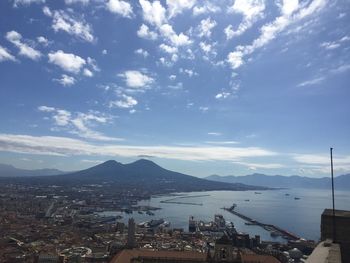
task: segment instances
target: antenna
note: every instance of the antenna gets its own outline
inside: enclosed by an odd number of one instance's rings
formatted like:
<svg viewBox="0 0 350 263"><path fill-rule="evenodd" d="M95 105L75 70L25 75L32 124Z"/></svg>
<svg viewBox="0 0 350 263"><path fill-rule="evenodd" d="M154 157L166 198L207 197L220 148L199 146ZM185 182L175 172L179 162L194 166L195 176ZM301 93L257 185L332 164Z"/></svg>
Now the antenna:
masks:
<svg viewBox="0 0 350 263"><path fill-rule="evenodd" d="M330 148L331 167L331 172L332 190L332 208L333 216L332 220L333 224L333 242L337 241L336 240L336 232L335 215L335 208L334 191L334 182L333 165L333 148Z"/></svg>

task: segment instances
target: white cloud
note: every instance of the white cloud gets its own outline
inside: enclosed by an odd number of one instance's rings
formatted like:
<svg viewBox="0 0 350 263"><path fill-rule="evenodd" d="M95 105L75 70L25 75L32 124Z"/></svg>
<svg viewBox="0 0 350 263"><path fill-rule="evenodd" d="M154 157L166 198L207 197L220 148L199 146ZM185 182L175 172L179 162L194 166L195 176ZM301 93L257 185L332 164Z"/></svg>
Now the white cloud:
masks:
<svg viewBox="0 0 350 263"><path fill-rule="evenodd" d="M22 41L22 35L15 31L11 31L6 33L6 39L16 46L19 50L19 55L24 56L33 60L39 60L42 55L40 51L36 50L27 44L23 42Z"/></svg>
<svg viewBox="0 0 350 263"><path fill-rule="evenodd" d="M157 35L158 36L156 32L150 30L148 26L144 24L142 24L137 32L137 35L142 38L153 40L157 39Z"/></svg>
<svg viewBox="0 0 350 263"><path fill-rule="evenodd" d="M210 37L212 33L212 29L217 25L216 21L211 19L209 16L207 19L205 19L201 20L199 27L198 25L199 37Z"/></svg>
<svg viewBox="0 0 350 263"><path fill-rule="evenodd" d="M199 74L194 71L190 69L186 69L180 68L179 71L181 73L188 75L189 77L196 76Z"/></svg>
<svg viewBox="0 0 350 263"><path fill-rule="evenodd" d="M213 136L220 136L223 134L219 132L209 132L206 134Z"/></svg>
<svg viewBox="0 0 350 263"><path fill-rule="evenodd" d="M163 42L160 46L159 44L159 48L163 51L167 53L174 54L172 53L177 53L178 50L177 47L173 47L165 44Z"/></svg>
<svg viewBox="0 0 350 263"><path fill-rule="evenodd" d="M170 18L174 17L178 14L180 14L184 11L182 10L191 9L196 2L196 0L167 0L166 2L168 7L169 17Z"/></svg>
<svg viewBox="0 0 350 263"><path fill-rule="evenodd" d="M132 108L138 104L137 100L130 96L128 96L124 94L122 94L120 100L112 101L109 103L109 107L110 107L126 108L127 109Z"/></svg>
<svg viewBox="0 0 350 263"><path fill-rule="evenodd" d="M135 54L137 54L143 56L145 58L147 58L149 55L149 53L145 50L141 48L136 50L135 49Z"/></svg>
<svg viewBox="0 0 350 263"><path fill-rule="evenodd" d="M126 83L127 86L133 88L142 88L147 87L154 82L154 79L139 71L134 70L125 71L125 72L118 75L123 78Z"/></svg>
<svg viewBox="0 0 350 263"><path fill-rule="evenodd" d="M277 163L259 163L249 162L235 161L234 163L245 166L249 167L252 170L256 170L257 168L262 169L277 169L285 167L285 165Z"/></svg>
<svg viewBox="0 0 350 263"><path fill-rule="evenodd" d="M70 86L74 85L76 81L74 77L66 75L67 74L62 74L60 79L56 79L56 81L58 81L61 85L66 86Z"/></svg>
<svg viewBox="0 0 350 263"><path fill-rule="evenodd" d="M3 48L0 44L0 62L8 60L12 61L16 61L15 57L4 47Z"/></svg>
<svg viewBox="0 0 350 263"><path fill-rule="evenodd" d="M83 73L84 76L89 77L93 77L94 75L92 71L86 68L84 68Z"/></svg>
<svg viewBox="0 0 350 263"><path fill-rule="evenodd" d="M176 75L170 75L169 78L170 80L174 81L176 79Z"/></svg>
<svg viewBox="0 0 350 263"><path fill-rule="evenodd" d="M233 69L237 69L238 68L244 63L243 60L243 52L239 51L233 51L235 52L230 52L227 59L228 63L230 64Z"/></svg>
<svg viewBox="0 0 350 263"><path fill-rule="evenodd" d="M191 44L192 42L187 35L183 34L184 33L176 34L171 25L167 24L165 24L160 27L160 31L163 37L167 38L174 46L185 46Z"/></svg>
<svg viewBox="0 0 350 263"><path fill-rule="evenodd" d="M49 7L48 6L44 6L42 10L44 14L45 15L49 17L53 16L52 15L52 13Z"/></svg>
<svg viewBox="0 0 350 263"><path fill-rule="evenodd" d="M62 109L52 107L44 106L40 106L37 110L50 114L52 120L56 128L55 130L60 130L67 131L72 134L78 135L79 137L101 141L117 141L121 140L120 138L108 137L99 132L92 130L90 126L94 126L97 124L106 124L111 121L111 117L107 116L95 111L90 111L87 113L83 113L79 112L73 113L69 111Z"/></svg>
<svg viewBox="0 0 350 263"><path fill-rule="evenodd" d="M320 44L320 46L328 50L330 50L335 49L340 47L340 44L335 42L324 42Z"/></svg>
<svg viewBox="0 0 350 263"><path fill-rule="evenodd" d="M289 0L284 0L280 6L281 12L281 16L279 16L273 21L262 26L260 30L260 35L250 45L242 46L237 46L235 50L229 53L227 61L234 70L244 64L243 58L248 55L253 53L257 49L262 47L266 45L271 41L282 31L288 26L316 13L321 10L326 6L327 0L314 0L304 5L296 6L295 3L293 4L288 3Z"/></svg>
<svg viewBox="0 0 350 263"><path fill-rule="evenodd" d="M110 0L106 3L106 7L110 12L118 14L124 17L131 18L133 14L132 6L128 2L120 0Z"/></svg>
<svg viewBox="0 0 350 263"><path fill-rule="evenodd" d="M101 53L104 55L108 55L106 54L108 53L106 49L103 49Z"/></svg>
<svg viewBox="0 0 350 263"><path fill-rule="evenodd" d="M239 142L235 141L205 141L206 144L210 144L223 145L228 145L239 144Z"/></svg>
<svg viewBox="0 0 350 263"><path fill-rule="evenodd" d="M265 0L235 0L234 4L230 7L228 11L232 13L236 13L242 15L243 17L242 21L239 25L237 30L233 31L231 25L225 28L225 32L227 39L237 36L242 34L248 29L259 19L263 17L263 13L265 9ZM293 0L288 0L285 2L296 2ZM288 5L290 4L285 4Z"/></svg>
<svg viewBox="0 0 350 263"><path fill-rule="evenodd" d="M94 42L94 35L93 37L91 26L82 19L74 18L66 12L62 10L55 11L51 11L46 5L43 9L44 14L52 18L52 27L55 32L63 31L82 40L89 42Z"/></svg>
<svg viewBox="0 0 350 263"><path fill-rule="evenodd" d="M325 81L325 77L318 77L316 78L302 82L297 85L298 87L302 87L306 86L315 85L321 83L324 79Z"/></svg>
<svg viewBox="0 0 350 263"><path fill-rule="evenodd" d="M200 105L199 110L204 113L208 111L209 109L210 108L205 106L201 106Z"/></svg>
<svg viewBox="0 0 350 263"><path fill-rule="evenodd" d="M201 49L206 53L209 53L212 49L212 45L210 44L208 44L204 42L200 42L200 44L199 44Z"/></svg>
<svg viewBox="0 0 350 263"><path fill-rule="evenodd" d="M166 16L166 10L161 4L159 1L150 2L146 0L139 0L139 2L142 8L143 14L143 18L144 20L152 25L158 26L158 27L165 23L167 21Z"/></svg>
<svg viewBox="0 0 350 263"><path fill-rule="evenodd" d="M81 4L85 5L89 4L89 0L65 0L65 3L68 5L75 4L79 3L77 4Z"/></svg>
<svg viewBox="0 0 350 263"><path fill-rule="evenodd" d="M50 52L48 55L49 58L49 62L54 64L60 67L64 70L75 74L79 73L81 69L86 63L85 59L84 59L79 56L75 55L71 53L65 53L61 50L59 50L55 52Z"/></svg>
<svg viewBox="0 0 350 263"><path fill-rule="evenodd" d="M44 46L46 47L47 46L50 44L50 41L46 38L44 36L41 36L37 37L38 44L39 43Z"/></svg>
<svg viewBox="0 0 350 263"><path fill-rule="evenodd" d="M29 5L33 3L39 3L37 4L44 3L45 3L45 0L14 0L14 7L18 7L20 5Z"/></svg>
<svg viewBox="0 0 350 263"><path fill-rule="evenodd" d="M221 10L220 7L217 6L207 1L208 2L205 2L201 1L202 6L195 6L193 9L193 15L196 16L204 14L212 13L216 13L220 11Z"/></svg>
<svg viewBox="0 0 350 263"><path fill-rule="evenodd" d="M220 92L222 93L218 93L215 97L217 99L224 99L228 98L231 94L232 93L226 92Z"/></svg>
<svg viewBox="0 0 350 263"><path fill-rule="evenodd" d="M111 144L104 145L89 143L85 141L65 137L43 136L18 135L8 134L0 134L0 150L8 152L16 152L34 154L55 155L74 156L72 155L101 156L111 156L134 157L141 155L149 155L161 158L194 161L238 161L253 157L274 156L278 153L269 150L257 147L233 147L211 146L204 147L200 146L143 146Z"/></svg>

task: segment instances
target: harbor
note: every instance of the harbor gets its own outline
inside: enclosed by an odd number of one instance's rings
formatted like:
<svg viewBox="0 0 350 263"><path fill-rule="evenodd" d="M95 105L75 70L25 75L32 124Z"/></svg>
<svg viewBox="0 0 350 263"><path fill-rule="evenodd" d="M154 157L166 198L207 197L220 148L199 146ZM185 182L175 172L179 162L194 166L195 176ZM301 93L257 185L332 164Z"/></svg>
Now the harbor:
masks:
<svg viewBox="0 0 350 263"><path fill-rule="evenodd" d="M290 232L272 224L266 224L253 219L235 210L237 204L233 204L231 207L227 208L225 207L221 209L223 209L234 215L239 217L246 221L246 225L256 225L261 227L270 232L270 235L273 237L281 236L283 238L289 240L298 240L301 238L296 235Z"/></svg>

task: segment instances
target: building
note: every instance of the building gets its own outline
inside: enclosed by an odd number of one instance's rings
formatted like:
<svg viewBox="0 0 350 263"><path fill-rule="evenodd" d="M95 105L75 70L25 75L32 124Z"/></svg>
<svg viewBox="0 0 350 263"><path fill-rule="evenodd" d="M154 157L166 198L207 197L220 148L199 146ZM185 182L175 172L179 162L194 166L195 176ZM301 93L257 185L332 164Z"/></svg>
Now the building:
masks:
<svg viewBox="0 0 350 263"><path fill-rule="evenodd" d="M135 235L135 222L133 218L130 218L128 221L128 232L127 247L130 248L134 248L136 246Z"/></svg>
<svg viewBox="0 0 350 263"><path fill-rule="evenodd" d="M333 210L331 209L325 209L321 217L321 240L323 241L327 239L330 239L336 243L340 245L341 254L342 258L342 262L350 262L350 211L340 210L335 210L335 218L334 216L335 224L335 236L333 240Z"/></svg>

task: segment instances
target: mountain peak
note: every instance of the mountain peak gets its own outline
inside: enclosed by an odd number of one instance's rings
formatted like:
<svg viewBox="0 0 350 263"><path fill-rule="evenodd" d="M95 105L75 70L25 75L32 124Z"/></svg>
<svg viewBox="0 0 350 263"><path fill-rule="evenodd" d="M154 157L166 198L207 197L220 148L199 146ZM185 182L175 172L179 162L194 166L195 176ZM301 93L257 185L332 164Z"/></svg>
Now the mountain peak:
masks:
<svg viewBox="0 0 350 263"><path fill-rule="evenodd" d="M129 164L129 165L133 166L142 167L161 167L152 161L147 159L140 159L134 162Z"/></svg>

